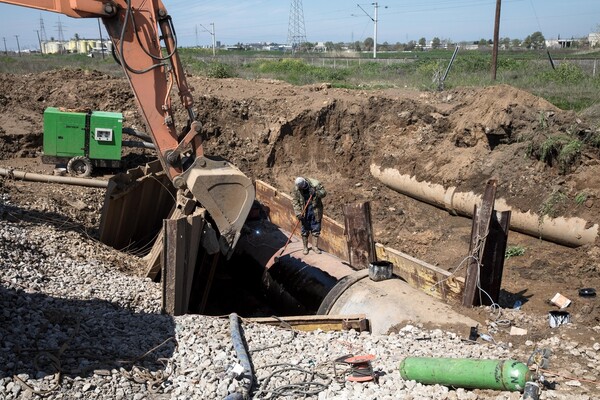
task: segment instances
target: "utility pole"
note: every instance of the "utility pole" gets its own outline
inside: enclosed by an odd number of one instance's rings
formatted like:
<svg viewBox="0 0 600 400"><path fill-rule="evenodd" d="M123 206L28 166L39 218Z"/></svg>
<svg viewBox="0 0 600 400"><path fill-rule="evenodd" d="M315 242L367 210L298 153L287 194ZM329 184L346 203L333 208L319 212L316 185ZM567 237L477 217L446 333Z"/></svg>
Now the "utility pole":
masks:
<svg viewBox="0 0 600 400"><path fill-rule="evenodd" d="M374 7L374 18L372 17L358 4L356 5L373 21L374 25L374 35L373 58L377 58L377 40L378 26L377 28L378 20L378 8L380 7L377 2L373 2L375 3L371 3ZM387 6L384 7L387 8Z"/></svg>
<svg viewBox="0 0 600 400"><path fill-rule="evenodd" d="M371 4L375 5L374 6L374 43L373 54L373 58L377 58L377 35L378 31L377 27L378 17L378 9L379 7L377 2L375 2Z"/></svg>
<svg viewBox="0 0 600 400"><path fill-rule="evenodd" d="M213 57L216 56L216 43L215 28L215 24L213 23L209 24L212 25L212 41Z"/></svg>
<svg viewBox="0 0 600 400"><path fill-rule="evenodd" d="M19 35L14 35L16 39L18 51L19 57L21 57L21 54L19 40Z"/></svg>
<svg viewBox="0 0 600 400"><path fill-rule="evenodd" d="M496 3L495 19L494 34L493 42L492 59L492 80L496 81L497 71L497 63L499 40L499 30L500 20L501 4L501 0L497 0Z"/></svg>
<svg viewBox="0 0 600 400"><path fill-rule="evenodd" d="M8 55L7 47L6 43L6 39L4 36L3 39L5 51L4 50L5 55Z"/></svg>
<svg viewBox="0 0 600 400"><path fill-rule="evenodd" d="M40 52L43 56L42 42L41 41L40 34L39 30L36 30L37 35L40 48Z"/></svg>
<svg viewBox="0 0 600 400"><path fill-rule="evenodd" d="M100 18L98 18L98 23L100 42L100 49L102 56L103 60L105 56L103 39L102 35L102 31L100 22Z"/></svg>
<svg viewBox="0 0 600 400"><path fill-rule="evenodd" d="M213 56L217 55L216 54L216 49L215 47L216 43L215 34L215 30L214 23L209 24L212 25L212 32L205 27L201 24L200 25L205 31L212 35L212 40Z"/></svg>

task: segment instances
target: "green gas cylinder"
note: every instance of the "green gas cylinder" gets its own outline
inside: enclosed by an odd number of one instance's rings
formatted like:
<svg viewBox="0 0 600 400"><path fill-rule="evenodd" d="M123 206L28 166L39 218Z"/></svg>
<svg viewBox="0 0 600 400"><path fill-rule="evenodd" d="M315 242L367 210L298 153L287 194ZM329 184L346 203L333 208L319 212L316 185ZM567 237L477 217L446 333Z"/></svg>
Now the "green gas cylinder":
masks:
<svg viewBox="0 0 600 400"><path fill-rule="evenodd" d="M425 384L438 384L446 386L473 389L478 388L505 391L523 391L526 382L532 380L532 373L525 364L514 360L490 360L468 359L413 357L408 357L401 362L399 368L401 377L406 380L413 380Z"/></svg>

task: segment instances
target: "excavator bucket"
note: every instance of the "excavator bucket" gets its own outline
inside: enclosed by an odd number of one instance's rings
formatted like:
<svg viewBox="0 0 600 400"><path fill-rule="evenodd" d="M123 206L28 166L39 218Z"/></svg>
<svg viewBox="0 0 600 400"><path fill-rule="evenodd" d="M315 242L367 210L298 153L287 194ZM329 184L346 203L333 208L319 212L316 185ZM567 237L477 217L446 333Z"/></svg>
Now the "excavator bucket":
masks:
<svg viewBox="0 0 600 400"><path fill-rule="evenodd" d="M218 228L220 235L219 243L221 252L229 258L232 254L255 197L255 190L250 179L232 164L221 158L202 156L195 159L192 165L181 175L175 179L183 179L187 187L198 202L208 211Z"/></svg>

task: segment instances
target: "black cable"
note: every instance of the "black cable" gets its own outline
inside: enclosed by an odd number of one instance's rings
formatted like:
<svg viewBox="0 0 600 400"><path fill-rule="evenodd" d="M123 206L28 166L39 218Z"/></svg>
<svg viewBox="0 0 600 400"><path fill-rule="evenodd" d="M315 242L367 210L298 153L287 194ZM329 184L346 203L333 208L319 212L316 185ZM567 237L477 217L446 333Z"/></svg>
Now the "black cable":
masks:
<svg viewBox="0 0 600 400"><path fill-rule="evenodd" d="M128 70L133 73L138 74L142 74L163 66L169 66L164 63L153 64L152 66L142 70L137 70L128 65L124 56L124 39L127 26L131 17L135 29L135 22L132 15L132 11L131 0L127 0L127 7L119 40L120 40L120 56L121 64ZM137 37L137 31L136 36L139 42L139 37ZM144 50L143 46L139 46Z"/></svg>

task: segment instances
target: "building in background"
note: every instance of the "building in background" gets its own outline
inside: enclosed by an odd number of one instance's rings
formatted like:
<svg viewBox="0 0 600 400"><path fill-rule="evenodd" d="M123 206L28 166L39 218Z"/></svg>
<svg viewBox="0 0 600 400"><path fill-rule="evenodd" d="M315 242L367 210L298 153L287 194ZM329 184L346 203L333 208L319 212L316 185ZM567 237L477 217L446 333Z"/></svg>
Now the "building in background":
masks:
<svg viewBox="0 0 600 400"><path fill-rule="evenodd" d="M85 54L90 56L101 55L103 50L105 54L109 54L112 50L112 42L109 40L89 39L72 39L68 41L61 41L51 40L42 42L42 50L44 54L53 54L72 53Z"/></svg>

